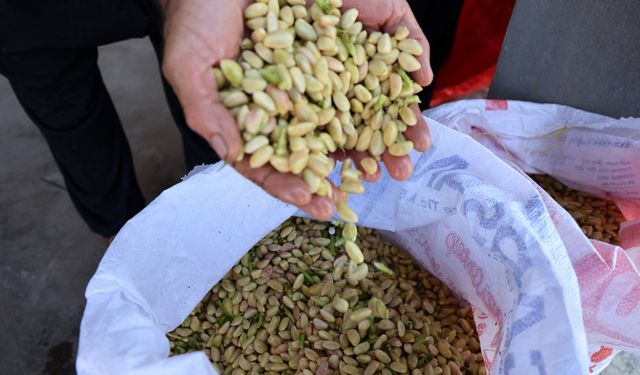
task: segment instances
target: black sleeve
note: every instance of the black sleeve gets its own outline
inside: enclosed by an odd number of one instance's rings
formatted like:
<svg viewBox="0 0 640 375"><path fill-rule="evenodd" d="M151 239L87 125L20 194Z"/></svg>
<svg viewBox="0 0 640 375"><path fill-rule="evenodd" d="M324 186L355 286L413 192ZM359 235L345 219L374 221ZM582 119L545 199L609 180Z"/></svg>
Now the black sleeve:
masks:
<svg viewBox="0 0 640 375"><path fill-rule="evenodd" d="M430 55L431 65L435 75L437 77L439 69L443 66L451 51L453 44L458 21L462 8L463 0L408 0L409 3L417 19L430 44ZM432 96L434 86L433 84L420 93L423 108L427 108Z"/></svg>
<svg viewBox="0 0 640 375"><path fill-rule="evenodd" d="M89 48L135 37L143 37L149 34L152 25L154 9L151 0L0 0L0 52L7 53L32 50Z"/></svg>

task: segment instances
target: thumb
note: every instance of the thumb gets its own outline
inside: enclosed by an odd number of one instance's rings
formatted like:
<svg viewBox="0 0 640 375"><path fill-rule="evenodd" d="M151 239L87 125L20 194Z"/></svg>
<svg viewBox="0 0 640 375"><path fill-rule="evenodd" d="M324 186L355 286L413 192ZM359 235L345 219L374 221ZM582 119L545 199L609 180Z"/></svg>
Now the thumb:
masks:
<svg viewBox="0 0 640 375"><path fill-rule="evenodd" d="M185 118L189 127L205 139L217 153L220 158L228 162L234 161L240 152L242 146L238 128L233 117L220 101L214 76L208 64L195 64L182 61L175 63L165 60L163 67L164 74L174 89L184 110Z"/></svg>
<svg viewBox="0 0 640 375"><path fill-rule="evenodd" d="M396 0L392 2L396 14L384 26L385 31L392 33L402 26L406 27L409 31L409 37L414 39L419 42L423 50L423 54L416 57L421 64L422 68L412 74L413 79L422 86L426 86L432 83L434 76L430 62L430 46L428 41L413 13L409 4L406 0Z"/></svg>
<svg viewBox="0 0 640 375"><path fill-rule="evenodd" d="M230 163L234 161L239 154L241 149L241 141L238 129L235 120L223 104L218 101L206 100L196 102L190 102L184 105L185 117L188 124L192 129L206 140L216 152L220 158Z"/></svg>

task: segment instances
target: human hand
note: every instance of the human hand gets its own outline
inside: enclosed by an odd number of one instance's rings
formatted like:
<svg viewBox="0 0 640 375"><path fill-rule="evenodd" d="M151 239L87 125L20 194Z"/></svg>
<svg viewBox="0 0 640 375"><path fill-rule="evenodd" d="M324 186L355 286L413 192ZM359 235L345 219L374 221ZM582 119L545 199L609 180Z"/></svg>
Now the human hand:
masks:
<svg viewBox="0 0 640 375"><path fill-rule="evenodd" d="M174 89L182 104L187 122L191 128L208 141L221 158L229 162L234 162L242 147L242 141L236 124L232 116L220 101L215 80L210 69L224 59L234 59L240 51L240 43L244 30L243 9L252 1L248 0L229 2L222 0L168 0L164 5L166 17L165 42L165 53L163 63L163 73ZM337 201L346 199L345 195L334 188L331 198L312 195L303 179L297 176L278 172L269 165L256 169L250 168L247 160L233 164L238 171L259 185L272 195L303 210L321 220L330 219ZM381 6L385 11L381 13L379 8L372 7L371 3L381 3L381 0L371 1L345 1L345 8L356 6L363 11L361 18L366 27L391 31L400 26L406 26L411 32L412 37L422 42L428 52L428 45L405 0L393 0L390 8L386 2ZM402 179L410 176L412 169L409 157L395 157L385 153L383 160L393 178ZM419 115L419 123L407 131L406 137L414 142L414 147L420 151L426 150L430 144L428 129ZM427 57L420 60L425 68L413 75L419 84L428 84L432 76ZM365 174L365 179L373 181L377 178Z"/></svg>
<svg viewBox="0 0 640 375"><path fill-rule="evenodd" d="M410 37L420 42L424 51L423 55L417 57L422 66L421 70L412 73L412 78L423 87L429 85L433 79L433 74L430 64L429 44L406 0L343 0L343 11L353 8L357 8L359 12L359 20L369 31L381 31L393 34L399 27L404 26L410 31ZM416 150L422 152L426 151L432 144L428 127L422 116L417 104L412 106L418 121L416 125L408 128L404 134L408 140L412 141ZM409 156L397 157L390 155L387 150L382 156L382 160L393 179L402 180L409 178L412 173L413 167ZM374 175L369 175L360 165L360 161L367 156L365 153L354 151L349 153L349 157L353 159L355 163L362 172L365 180L371 182L378 180L381 174L379 169Z"/></svg>
<svg viewBox="0 0 640 375"><path fill-rule="evenodd" d="M244 30L243 21L243 10L251 1L197 0L166 0L164 4L165 16L165 48L162 67L164 75L175 91L182 105L188 125L208 142L221 158L229 162L233 161L241 150L242 142L237 126L232 116L220 101L216 84L211 68L223 59L233 59L238 55Z"/></svg>
<svg viewBox="0 0 640 375"><path fill-rule="evenodd" d="M297 206L309 214L321 220L328 220L332 215L337 201L346 199L345 194L334 188L331 198L312 195L303 179L292 174L278 172L269 165L256 169L250 168L247 159L240 162L235 161L242 147L242 142L235 120L220 101L215 80L210 69L224 59L235 59L240 51L240 44L244 31L243 9L252 1L200 0L168 0L164 5L166 17L165 40L165 52L163 62L163 72L179 98L188 124L192 129L208 141L221 158L233 164L239 172L279 199Z"/></svg>

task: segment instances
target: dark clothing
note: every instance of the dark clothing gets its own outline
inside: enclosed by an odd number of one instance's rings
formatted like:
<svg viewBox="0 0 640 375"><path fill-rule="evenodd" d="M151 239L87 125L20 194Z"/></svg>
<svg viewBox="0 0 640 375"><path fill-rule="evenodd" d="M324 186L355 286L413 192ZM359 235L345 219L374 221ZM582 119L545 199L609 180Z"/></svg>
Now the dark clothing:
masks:
<svg viewBox="0 0 640 375"><path fill-rule="evenodd" d="M119 118L104 84L97 63L97 46L131 38L149 36L160 62L163 49L160 12L147 0L42 1L36 5L33 1L14 0L9 3L0 1L0 74L7 77L19 101L32 121L37 125L47 142L64 178L67 189L76 208L92 230L104 236L112 236L132 217L145 206L145 201L136 179L130 149ZM166 97L174 120L182 134L187 170L199 164L216 162L220 160L207 143L187 126L178 99L168 83L163 80Z"/></svg>
<svg viewBox="0 0 640 375"><path fill-rule="evenodd" d="M463 0L408 0L409 3L419 23L429 42L430 48L430 56L431 66L435 76L437 77L439 70L443 66L451 51L453 44L459 16L462 10ZM428 108L433 94L435 85L432 84L424 89L419 95L422 102L423 109Z"/></svg>
<svg viewBox="0 0 640 375"><path fill-rule="evenodd" d="M145 201L137 182L128 143L118 116L104 84L97 63L97 46L127 39L149 36L160 63L163 49L161 13L153 0L0 0L0 74L7 77L19 101L32 121L38 126L48 144L64 178L70 197L83 218L94 232L107 236L117 233L124 223L144 207ZM416 0L410 2L431 43L431 53L434 71L443 63L451 47L456 21L463 1L431 0ZM168 83L163 79L165 92L172 116L182 135L187 171L201 163L213 163L220 160L207 143L187 126L178 99ZM422 94L423 103L428 103L432 90L427 88Z"/></svg>
<svg viewBox="0 0 640 375"><path fill-rule="evenodd" d="M97 64L97 48L74 50L32 51L0 57L0 72L8 77L19 101L32 121L36 124L44 136L63 175L67 189L75 206L93 231L106 236L113 235L131 217L144 207L145 201L136 181L130 149L115 109L102 80Z"/></svg>
<svg viewBox="0 0 640 375"><path fill-rule="evenodd" d="M97 46L133 38L142 38L159 29L159 13L154 4L155 0L0 0L0 50L6 53L36 50L47 50L93 48Z"/></svg>

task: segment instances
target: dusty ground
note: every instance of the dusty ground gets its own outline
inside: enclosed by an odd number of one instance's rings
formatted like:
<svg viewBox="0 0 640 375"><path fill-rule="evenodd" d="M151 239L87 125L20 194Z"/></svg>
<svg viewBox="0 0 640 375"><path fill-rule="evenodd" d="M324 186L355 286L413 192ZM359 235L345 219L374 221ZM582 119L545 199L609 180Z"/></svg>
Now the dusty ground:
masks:
<svg viewBox="0 0 640 375"><path fill-rule="evenodd" d="M0 302L0 337L3 344L0 350L1 374L74 374L74 356L77 349L78 328L85 301L83 295L87 282L94 272L106 246L102 238L90 232L76 213L67 196L62 179L43 139L19 106L7 81L0 77L0 124L3 135L0 139ZM103 74L126 130L133 152L140 184L148 199L175 183L184 172L178 132L171 121L160 86L159 75L151 47L146 40L134 40L102 48L100 60ZM639 374L640 359L629 356L617 359L606 375Z"/></svg>

